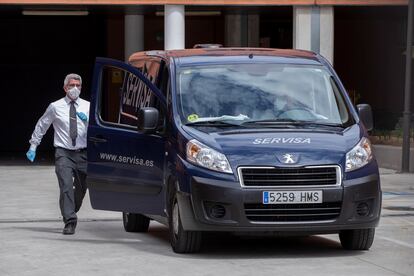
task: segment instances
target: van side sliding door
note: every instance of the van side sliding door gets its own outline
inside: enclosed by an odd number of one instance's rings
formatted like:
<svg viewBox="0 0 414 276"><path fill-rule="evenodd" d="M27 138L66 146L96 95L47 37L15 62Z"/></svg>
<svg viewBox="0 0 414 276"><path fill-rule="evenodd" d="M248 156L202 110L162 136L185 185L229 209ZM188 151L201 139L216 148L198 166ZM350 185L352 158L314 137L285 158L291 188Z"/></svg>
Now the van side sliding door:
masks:
<svg viewBox="0 0 414 276"><path fill-rule="evenodd" d="M165 98L161 93L146 76L145 68L138 69L123 62L104 58L97 58L95 65L91 101L90 120L88 130L88 172L87 181L91 203L94 209L108 210L135 213L158 215L163 214L165 199L162 192L165 144L165 138L162 131L150 135L142 133L137 130L137 112L140 108L152 106L165 107Z"/></svg>

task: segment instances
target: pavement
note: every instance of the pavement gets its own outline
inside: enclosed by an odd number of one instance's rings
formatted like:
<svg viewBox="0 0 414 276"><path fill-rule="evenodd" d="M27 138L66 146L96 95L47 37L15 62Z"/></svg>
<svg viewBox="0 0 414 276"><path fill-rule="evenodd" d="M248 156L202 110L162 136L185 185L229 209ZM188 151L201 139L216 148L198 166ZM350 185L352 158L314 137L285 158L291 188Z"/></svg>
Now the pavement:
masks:
<svg viewBox="0 0 414 276"><path fill-rule="evenodd" d="M399 215L403 216L412 214L414 216L414 173L407 174L399 173L394 170L388 169L380 169L381 178L381 183L383 194L383 201L382 216L395 216Z"/></svg>
<svg viewBox="0 0 414 276"><path fill-rule="evenodd" d="M208 234L201 253L182 255L174 254L170 247L167 230L165 226L152 221L148 233L128 233L123 230L121 214L116 212L101 211L92 209L87 195L78 214L79 220L76 234L72 236L61 235L62 224L58 203L58 186L53 166L47 163L42 165L0 165L0 275L190 275L360 275L414 275L414 174L400 174L393 170L381 169L381 181L383 192L383 206L380 224L376 231L374 244L369 251L346 251L341 248L337 235L328 235L297 238L253 238L241 237L225 234Z"/></svg>

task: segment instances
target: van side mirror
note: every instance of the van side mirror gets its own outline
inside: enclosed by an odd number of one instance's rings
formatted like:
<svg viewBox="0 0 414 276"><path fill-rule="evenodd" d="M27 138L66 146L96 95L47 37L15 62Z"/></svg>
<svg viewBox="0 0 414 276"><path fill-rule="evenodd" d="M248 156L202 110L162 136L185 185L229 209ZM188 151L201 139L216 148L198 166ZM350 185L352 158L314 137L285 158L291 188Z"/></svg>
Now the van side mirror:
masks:
<svg viewBox="0 0 414 276"><path fill-rule="evenodd" d="M157 128L159 115L159 111L155 108L151 107L142 107L144 108L139 109L137 116L138 120L138 129L139 131L147 134L154 133Z"/></svg>
<svg viewBox="0 0 414 276"><path fill-rule="evenodd" d="M357 107L358 113L361 120L364 125L368 131L372 131L373 127L373 118L371 106L368 104L358 104Z"/></svg>

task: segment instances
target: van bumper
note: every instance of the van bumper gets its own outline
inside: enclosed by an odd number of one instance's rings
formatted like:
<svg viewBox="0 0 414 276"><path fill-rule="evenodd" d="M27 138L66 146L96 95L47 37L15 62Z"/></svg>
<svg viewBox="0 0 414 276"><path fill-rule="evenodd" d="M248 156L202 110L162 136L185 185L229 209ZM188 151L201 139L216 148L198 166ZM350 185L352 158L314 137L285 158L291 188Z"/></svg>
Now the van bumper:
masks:
<svg viewBox="0 0 414 276"><path fill-rule="evenodd" d="M291 235L336 233L346 229L359 229L372 228L378 226L381 210L382 195L378 173L367 176L350 180L344 180L341 186L334 187L309 188L305 190L322 190L324 203L328 208L333 204L341 208L338 216L326 220L318 218L314 219L305 218L299 215L289 221L277 219L277 214L272 221L262 221L258 219L251 219L252 217L246 214L246 209L250 206L257 206L254 208L267 208L262 203L262 193L266 190L279 190L274 188L266 189L243 189L238 182L213 180L208 178L192 177L191 182L191 193L179 192L178 199L181 221L184 229L192 231L227 231L236 232L240 231L253 232L284 232ZM304 190L292 187L288 190ZM306 213L307 204L303 207ZM268 214L272 217L272 210Z"/></svg>

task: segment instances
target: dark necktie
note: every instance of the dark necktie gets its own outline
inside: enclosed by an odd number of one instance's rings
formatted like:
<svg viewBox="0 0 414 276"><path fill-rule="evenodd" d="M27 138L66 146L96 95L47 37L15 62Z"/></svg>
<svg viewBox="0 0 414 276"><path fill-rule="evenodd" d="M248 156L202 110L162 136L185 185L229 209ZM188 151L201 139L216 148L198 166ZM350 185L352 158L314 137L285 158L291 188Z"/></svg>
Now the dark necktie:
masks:
<svg viewBox="0 0 414 276"><path fill-rule="evenodd" d="M70 105L70 109L69 116L70 122L69 129L70 137L72 140L72 145L75 146L76 146L76 139L78 134L77 131L77 118L76 113L75 102L73 101L71 101Z"/></svg>

